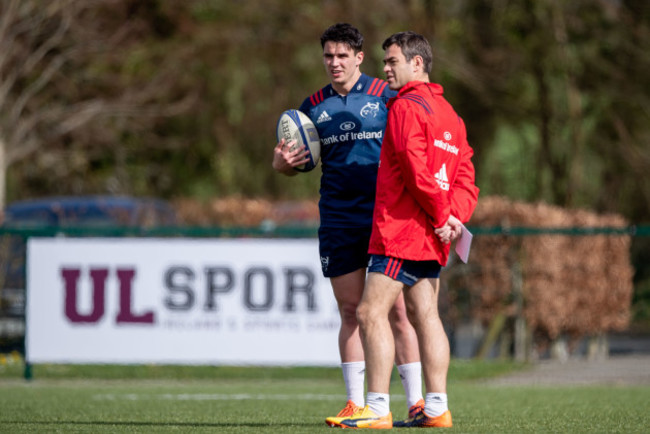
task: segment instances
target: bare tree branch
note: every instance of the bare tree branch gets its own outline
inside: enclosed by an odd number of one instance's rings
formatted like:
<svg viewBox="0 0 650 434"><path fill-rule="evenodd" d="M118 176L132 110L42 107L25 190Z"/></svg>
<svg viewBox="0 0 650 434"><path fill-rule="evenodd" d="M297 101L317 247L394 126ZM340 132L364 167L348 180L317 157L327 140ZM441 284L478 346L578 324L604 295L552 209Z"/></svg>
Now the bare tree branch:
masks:
<svg viewBox="0 0 650 434"><path fill-rule="evenodd" d="M69 138L85 128L95 133L82 136L93 140L80 146L91 148L118 138L121 130L131 128L132 121L107 123L99 120L112 118L137 119L139 125L166 116L173 116L187 110L196 100L195 94L186 94L174 101L160 93L173 81L173 67L162 63L148 78L128 76L128 81L120 73L122 57L117 55L141 28L142 23L133 22L128 15L130 5L124 0L55 0L44 3L38 0L11 0L0 3L0 148L0 209L4 204L4 178L9 167L39 152L39 156L64 155L66 151L58 148L64 137ZM103 142L94 144L97 137L102 137ZM107 10L116 14L106 16ZM104 73L98 75L93 68Z"/></svg>
<svg viewBox="0 0 650 434"><path fill-rule="evenodd" d="M52 60L45 68L38 78L25 89L12 105L12 108L9 115L10 122L18 122L27 102L32 98L50 82L55 73L59 71L65 61L60 56Z"/></svg>

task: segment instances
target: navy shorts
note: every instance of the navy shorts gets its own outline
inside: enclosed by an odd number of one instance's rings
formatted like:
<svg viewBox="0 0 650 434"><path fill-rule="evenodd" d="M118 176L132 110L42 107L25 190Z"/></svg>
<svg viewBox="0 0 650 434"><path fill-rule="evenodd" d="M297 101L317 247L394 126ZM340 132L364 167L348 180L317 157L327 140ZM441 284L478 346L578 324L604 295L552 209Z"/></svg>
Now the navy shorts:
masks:
<svg viewBox="0 0 650 434"><path fill-rule="evenodd" d="M371 228L342 228L320 227L318 232L319 238L319 247L321 264L323 275L328 278L340 276L368 266L369 257L368 250Z"/></svg>
<svg viewBox="0 0 650 434"><path fill-rule="evenodd" d="M379 255L373 254L370 259L370 263L368 267L368 272L379 272L393 279L401 282L409 286L413 286L419 279L426 278L438 278L441 270L441 265L436 261L419 261L407 260Z"/></svg>

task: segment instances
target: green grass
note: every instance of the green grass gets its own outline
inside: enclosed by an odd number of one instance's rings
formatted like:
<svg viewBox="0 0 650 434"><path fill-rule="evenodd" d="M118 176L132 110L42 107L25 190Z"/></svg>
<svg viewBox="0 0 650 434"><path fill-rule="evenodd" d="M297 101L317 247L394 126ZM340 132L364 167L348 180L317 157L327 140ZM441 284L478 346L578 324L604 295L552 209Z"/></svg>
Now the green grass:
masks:
<svg viewBox="0 0 650 434"><path fill-rule="evenodd" d="M196 367L150 366L95 366L39 365L33 367L33 381L22 380L22 364L0 365L0 432L40 432L145 433L155 432L294 433L333 432L324 423L324 418L338 411L346 399L339 369L315 368ZM647 432L650 422L650 387L517 387L487 386L478 380L522 367L511 363L453 361L449 377L449 396L455 427L448 431L476 433L533 432L600 432L615 433ZM399 379L393 381L391 407L396 418L405 416L406 405Z"/></svg>
<svg viewBox="0 0 650 434"><path fill-rule="evenodd" d="M31 366L31 372L33 379L126 379L173 379L177 380L194 379L271 379L295 378L302 379L317 379L342 381L340 368L302 367L283 367L265 368L242 366L181 366L159 365L104 365L98 364L82 365L42 364ZM526 368L524 364L505 361L480 362L467 360L455 360L451 365L449 371L449 381L459 381L490 378L519 369ZM24 377L25 372L22 358L17 354L7 358L10 362L0 363L0 379L19 379Z"/></svg>

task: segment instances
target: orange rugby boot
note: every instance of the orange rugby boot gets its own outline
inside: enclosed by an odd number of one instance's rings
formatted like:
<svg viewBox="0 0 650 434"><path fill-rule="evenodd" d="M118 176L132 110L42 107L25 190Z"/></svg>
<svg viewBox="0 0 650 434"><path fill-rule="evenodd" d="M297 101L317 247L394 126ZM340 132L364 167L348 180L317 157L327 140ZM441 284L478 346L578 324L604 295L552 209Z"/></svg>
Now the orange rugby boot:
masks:
<svg viewBox="0 0 650 434"><path fill-rule="evenodd" d="M354 415L347 417L328 418L327 421L330 426L337 426L341 428L368 429L392 429L393 425L391 412L384 416L377 416L367 405L364 408L358 411Z"/></svg>
<svg viewBox="0 0 650 434"><path fill-rule="evenodd" d="M362 410L363 408L356 405L352 400L348 400L345 407L334 417L328 417L326 420L327 425L331 427L337 427L339 426L336 420L339 419L350 417L358 411Z"/></svg>
<svg viewBox="0 0 650 434"><path fill-rule="evenodd" d="M427 415L423 409L419 414L418 414L412 419L407 419L404 423L403 427L430 427L447 428L452 427L452 419L451 414L449 410L440 415L435 417L431 417Z"/></svg>
<svg viewBox="0 0 650 434"><path fill-rule="evenodd" d="M420 399L417 403L413 405L409 408L408 419L401 421L393 421L393 427L408 427L407 423L413 420L420 413L424 410L425 403L424 399Z"/></svg>

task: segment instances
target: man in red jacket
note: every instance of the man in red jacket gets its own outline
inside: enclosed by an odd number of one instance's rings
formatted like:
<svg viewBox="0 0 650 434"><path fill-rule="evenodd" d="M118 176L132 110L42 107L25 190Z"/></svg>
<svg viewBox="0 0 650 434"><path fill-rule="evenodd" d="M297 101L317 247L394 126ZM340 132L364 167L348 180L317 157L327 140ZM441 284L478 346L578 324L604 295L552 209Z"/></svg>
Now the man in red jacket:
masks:
<svg viewBox="0 0 650 434"><path fill-rule="evenodd" d="M404 291L409 317L417 332L426 388L425 407L422 412L403 422L396 422L394 426L433 427L452 427L452 419L447 405L446 380L450 356L449 343L438 313L439 273L442 266L446 265L452 240L459 236L462 222L468 221L477 203L478 189L474 184L473 152L467 141L464 123L445 99L441 85L429 82L432 60L431 47L423 36L410 32L393 34L384 43L384 68L390 88L399 91L398 95L389 101L388 121L382 146L370 246L371 262L362 300L357 310L366 360L368 388L366 407L351 417L334 421L344 427L367 428L393 428L393 422L389 407L389 386L394 354L394 346L387 315L397 296Z"/></svg>

